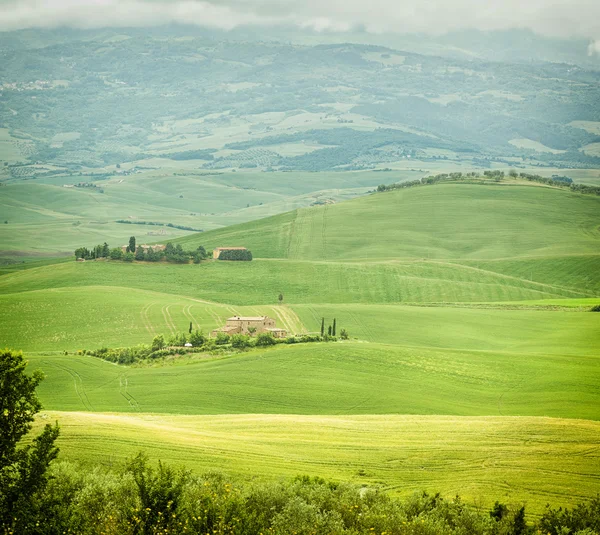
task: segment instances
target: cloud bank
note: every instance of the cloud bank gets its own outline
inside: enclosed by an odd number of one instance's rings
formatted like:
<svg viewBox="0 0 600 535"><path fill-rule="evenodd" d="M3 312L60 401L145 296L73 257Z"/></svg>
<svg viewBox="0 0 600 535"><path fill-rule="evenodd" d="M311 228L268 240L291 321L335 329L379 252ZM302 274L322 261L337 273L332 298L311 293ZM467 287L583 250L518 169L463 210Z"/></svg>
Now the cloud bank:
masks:
<svg viewBox="0 0 600 535"><path fill-rule="evenodd" d="M181 23L228 30L241 26L265 26L290 25L322 31L342 32L357 28L376 33L399 33L416 32L439 34L462 29L501 30L516 28L527 28L543 35L561 37L600 38L600 1L596 0L324 0L26 0L0 0L0 30L4 31L31 28L48 28L65 26L79 28L154 26L171 23ZM599 53L600 46L593 41L589 53Z"/></svg>

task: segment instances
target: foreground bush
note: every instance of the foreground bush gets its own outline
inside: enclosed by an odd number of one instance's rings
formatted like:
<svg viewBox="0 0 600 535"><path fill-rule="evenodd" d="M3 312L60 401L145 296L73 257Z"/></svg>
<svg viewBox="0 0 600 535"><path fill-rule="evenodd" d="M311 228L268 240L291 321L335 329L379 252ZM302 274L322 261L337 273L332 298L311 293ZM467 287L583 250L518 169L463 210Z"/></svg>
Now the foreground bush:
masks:
<svg viewBox="0 0 600 535"><path fill-rule="evenodd" d="M592 535L600 533L598 523L600 508L600 498L579 506L572 511L549 509L535 526L526 526L523 506L508 506L497 503L491 511L479 511L466 506L458 497L448 500L436 495L420 493L403 500L393 498L381 491L304 476L286 482L241 484L214 472L199 476L161 464L153 465L141 454L119 471L96 468L90 471L68 463L55 464L46 491L37 497L34 510L39 511L40 533L55 534L63 533L89 535L112 534L136 535L225 534L256 535L260 533L278 535L362 534L409 535L520 535L539 533L573 535Z"/></svg>

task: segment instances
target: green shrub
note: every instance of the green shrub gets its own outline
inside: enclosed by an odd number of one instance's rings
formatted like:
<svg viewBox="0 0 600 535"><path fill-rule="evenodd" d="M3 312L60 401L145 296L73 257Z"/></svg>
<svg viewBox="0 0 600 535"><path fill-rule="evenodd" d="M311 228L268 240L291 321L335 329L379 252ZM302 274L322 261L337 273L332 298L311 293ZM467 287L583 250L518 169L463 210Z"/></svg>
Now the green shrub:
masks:
<svg viewBox="0 0 600 535"><path fill-rule="evenodd" d="M256 338L256 346L268 346L275 345L277 342L275 338L269 333L267 332L262 332L264 333L259 333L257 337Z"/></svg>
<svg viewBox="0 0 600 535"><path fill-rule="evenodd" d="M249 340L250 340L249 336L241 334L234 334L231 338L231 346L234 348L239 349L243 349L249 346Z"/></svg>
<svg viewBox="0 0 600 535"><path fill-rule="evenodd" d="M184 347L187 342L187 337L185 333L177 333L170 336L167 342L167 345L171 346L180 347Z"/></svg>
<svg viewBox="0 0 600 535"><path fill-rule="evenodd" d="M189 341L192 345L194 347L199 347L203 345L206 341L206 337L204 336L203 332L197 329L190 333L189 336Z"/></svg>
<svg viewBox="0 0 600 535"><path fill-rule="evenodd" d="M160 350L164 348L166 344L165 341L164 337L162 334L154 337L152 341L152 346L151 344L152 351L156 351Z"/></svg>
<svg viewBox="0 0 600 535"><path fill-rule="evenodd" d="M110 259L115 260L121 260L123 257L123 252L121 248L114 248L110 250Z"/></svg>
<svg viewBox="0 0 600 535"><path fill-rule="evenodd" d="M230 336L227 334L223 332L219 332L214 340L215 340L216 345L223 345L228 344L230 340Z"/></svg>

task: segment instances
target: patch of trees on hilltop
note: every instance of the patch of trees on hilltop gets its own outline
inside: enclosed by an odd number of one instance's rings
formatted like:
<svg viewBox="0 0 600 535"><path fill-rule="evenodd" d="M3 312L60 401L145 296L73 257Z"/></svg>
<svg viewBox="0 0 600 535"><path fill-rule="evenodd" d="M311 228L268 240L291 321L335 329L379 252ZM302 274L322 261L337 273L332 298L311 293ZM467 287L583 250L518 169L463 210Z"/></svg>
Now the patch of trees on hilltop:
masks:
<svg viewBox="0 0 600 535"><path fill-rule="evenodd" d="M502 182L506 177L504 171L494 170L488 171L484 171L482 175L476 172L462 173L463 172L444 173L416 180L398 183L388 184L380 184L377 188L377 192L383 192L419 186L436 184L441 182L458 183L470 183L485 184L487 179L496 182ZM556 187L567 188L574 192L596 195L600 196L600 187L581 184L575 184L570 177L554 175L550 178L511 170L508 174L510 178L515 179L520 178L530 182L535 182L545 184Z"/></svg>

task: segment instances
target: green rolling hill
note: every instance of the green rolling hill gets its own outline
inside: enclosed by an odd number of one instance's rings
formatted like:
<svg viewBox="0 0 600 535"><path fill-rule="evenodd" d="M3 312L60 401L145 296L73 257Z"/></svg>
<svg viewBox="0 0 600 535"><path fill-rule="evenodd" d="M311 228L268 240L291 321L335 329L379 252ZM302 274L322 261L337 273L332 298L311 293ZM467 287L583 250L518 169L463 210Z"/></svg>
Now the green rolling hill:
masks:
<svg viewBox="0 0 600 535"><path fill-rule="evenodd" d="M390 259L441 259L482 260L598 253L600 240L598 221L600 199L541 187L467 184L443 184L433 187L420 187L374 195L335 205L307 208L257 221L180 239L180 243L190 246L203 244L208 247L239 244L247 245L258 258L282 258L304 260L368 261Z"/></svg>
<svg viewBox="0 0 600 535"><path fill-rule="evenodd" d="M594 435L600 416L600 315L588 310L600 302L600 199L545 187L514 185L441 184L373 195L333 205L316 206L178 239L186 248L243 245L254 251L253 262L206 261L198 265L71 261L6 268L0 274L0 344L27 351L31 365L48 375L40 390L45 408L65 425L65 456L85 463L111 461L103 452L108 444L118 445L118 460L144 447L154 456L199 467L226 466L236 474L266 478L303 471L327 477L357 480L360 469L364 481L403 494L418 488L440 489L493 503L501 494L529 501L539 513L546 502L565 504L590 496L597 483L598 445ZM75 353L79 350L149 343L153 336L187 330L190 323L208 333L232 314L269 315L292 333L319 331L321 318L349 331L348 342L283 345L267 350L197 356L125 367ZM350 443L344 457L351 471L326 459ZM414 448L414 456L394 464L405 449ZM333 422L336 432L322 434L323 421ZM547 475L538 487L532 483L540 469ZM182 438L182 446L173 446L172 433ZM395 443L381 447L383 435ZM320 449L313 455L307 455L313 444Z"/></svg>

